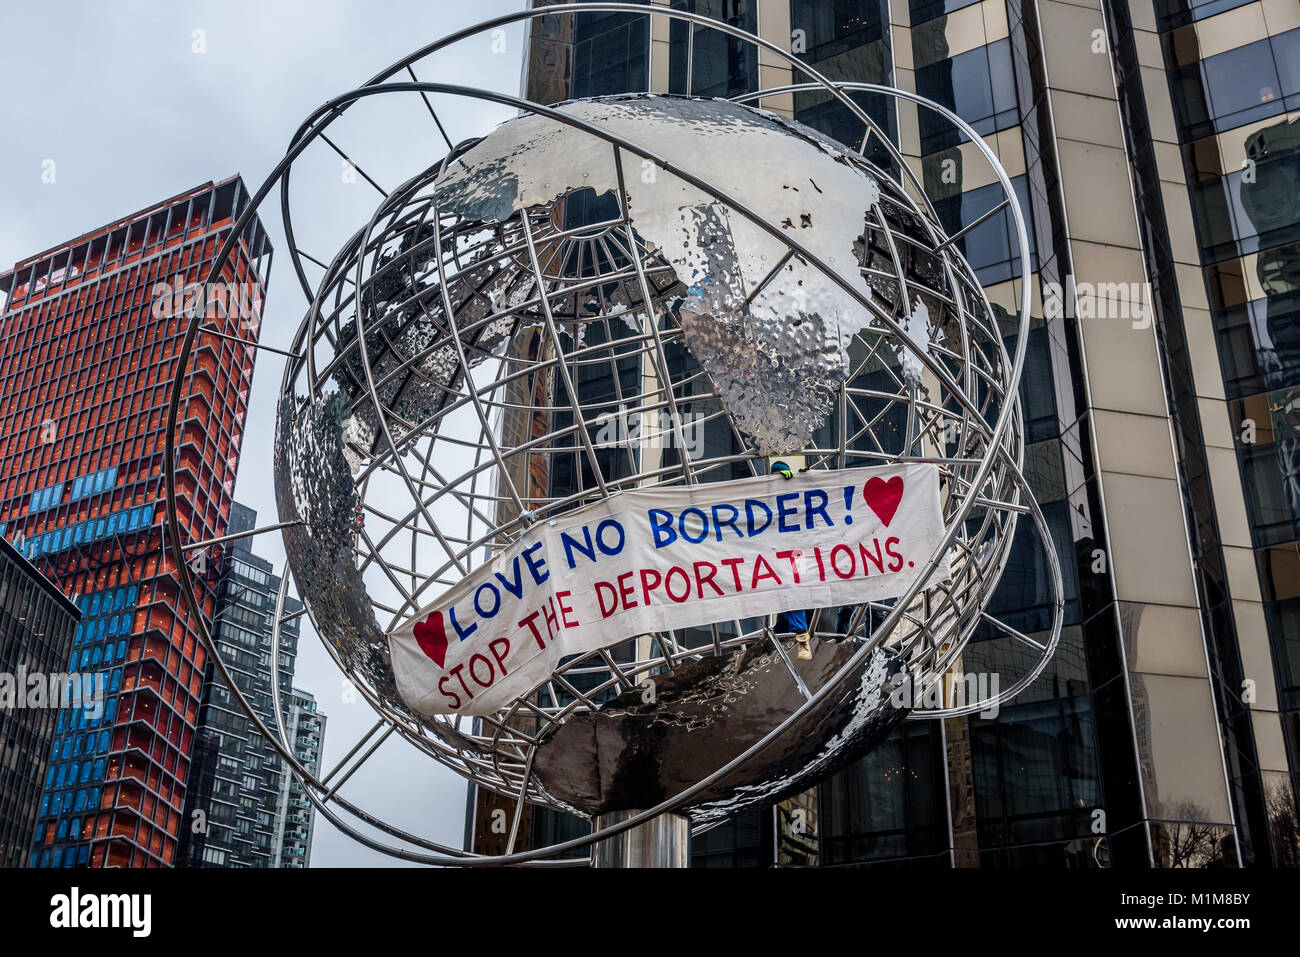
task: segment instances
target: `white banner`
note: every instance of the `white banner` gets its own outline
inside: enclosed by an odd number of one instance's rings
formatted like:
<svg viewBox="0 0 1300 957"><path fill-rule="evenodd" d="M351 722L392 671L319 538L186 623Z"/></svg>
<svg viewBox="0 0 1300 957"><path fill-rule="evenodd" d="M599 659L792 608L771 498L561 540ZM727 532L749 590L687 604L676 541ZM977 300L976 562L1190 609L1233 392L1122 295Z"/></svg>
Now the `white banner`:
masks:
<svg viewBox="0 0 1300 957"><path fill-rule="evenodd" d="M532 527L518 542L475 571L389 635L392 664L402 698L418 714L492 714L543 681L567 655L600 649L638 635L801 609L827 608L900 596L912 585L943 536L937 466L916 464L881 468L807 471L788 480L774 475L722 483L631 490ZM945 556L934 572L934 580L951 577Z"/></svg>

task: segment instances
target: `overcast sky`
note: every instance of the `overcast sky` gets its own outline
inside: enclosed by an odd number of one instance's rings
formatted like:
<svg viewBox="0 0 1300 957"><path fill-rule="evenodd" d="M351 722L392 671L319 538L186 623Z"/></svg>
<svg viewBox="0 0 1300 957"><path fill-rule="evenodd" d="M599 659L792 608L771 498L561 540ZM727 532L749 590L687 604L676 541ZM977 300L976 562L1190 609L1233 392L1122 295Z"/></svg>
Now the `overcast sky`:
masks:
<svg viewBox="0 0 1300 957"><path fill-rule="evenodd" d="M524 0L225 0L218 2L101 0L5 0L5 53L0 66L0 272L17 261L198 184L239 173L253 192L273 169L302 120L321 103L361 84L407 53L463 26L526 6ZM341 793L396 825L458 847L463 839L464 781L393 737ZM331 129L331 137L377 182L389 188L438 159L440 141L425 108L412 93L371 99ZM304 251L328 261L342 241L369 217L380 196L360 178L344 183L338 156L315 145L294 172L295 232ZM484 34L417 65L419 78L519 94L523 31L516 25L496 40ZM258 510L261 525L276 520L270 477L275 395L282 369L278 356L262 352L259 361L235 498ZM342 702L341 676L312 633L301 642L295 684L315 694L328 719L324 765L330 768L376 720L367 704ZM284 251L277 194L262 216L277 250L261 334L263 343L286 348L306 306ZM454 142L484 133L508 115L501 107L439 97L434 103ZM317 815L313 866L397 863L352 841ZM282 566L278 537L257 537L254 550Z"/></svg>

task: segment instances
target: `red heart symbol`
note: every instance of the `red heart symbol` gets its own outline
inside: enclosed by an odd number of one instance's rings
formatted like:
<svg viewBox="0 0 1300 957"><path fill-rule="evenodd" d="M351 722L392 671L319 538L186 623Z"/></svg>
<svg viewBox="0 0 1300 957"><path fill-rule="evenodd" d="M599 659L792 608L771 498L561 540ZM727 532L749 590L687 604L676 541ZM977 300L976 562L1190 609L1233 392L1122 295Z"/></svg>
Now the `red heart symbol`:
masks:
<svg viewBox="0 0 1300 957"><path fill-rule="evenodd" d="M423 621L417 622L414 628L414 636L422 651L441 668L444 666L448 643L445 632L443 617L441 611L434 611Z"/></svg>
<svg viewBox="0 0 1300 957"><path fill-rule="evenodd" d="M865 502L880 519L885 526L889 525L897 510L904 492L904 479L900 476L895 476L887 481L874 476L864 485L863 492Z"/></svg>

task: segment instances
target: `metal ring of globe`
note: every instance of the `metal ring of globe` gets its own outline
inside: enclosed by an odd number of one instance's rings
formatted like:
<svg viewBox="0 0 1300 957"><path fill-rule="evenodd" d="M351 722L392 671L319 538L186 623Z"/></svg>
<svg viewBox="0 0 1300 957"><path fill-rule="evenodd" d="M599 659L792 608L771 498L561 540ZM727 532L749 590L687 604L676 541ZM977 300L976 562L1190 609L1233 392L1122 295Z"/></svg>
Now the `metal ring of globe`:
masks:
<svg viewBox="0 0 1300 957"><path fill-rule="evenodd" d="M874 609L883 620L832 679L776 727L734 759L681 792L632 817L580 838L529 851L486 857L446 847L391 826L340 797L336 790L298 764L281 729L267 728L232 681L205 627L199 622L201 636L221 676L239 704L302 781L313 802L331 822L370 847L395 856L427 863L468 865L541 862L547 857L583 846L626 829L650 817L686 804L694 795L761 752L822 699L834 692L845 676L897 629L907 633L911 658L922 687L940 679L961 652L974 627L982 621L984 604L1005 563L1017 515L1025 513L1033 519L1043 546L1054 589L1053 620L1047 638L1039 642L1006 628L1007 635L1035 649L1039 660L1023 676L995 698L960 707L927 711L923 717L945 717L985 709L1010 699L1043 671L1059 637L1062 607L1060 572L1041 511L1029 493L1020 469L1023 448L1015 390L1023 362L1029 322L1029 281L1028 244L1022 217L1008 179L992 152L964 122L942 107L913 94L871 84L835 84L775 46L734 27L681 11L621 4L596 3L549 7L500 17L452 35L409 56L365 86L326 103L301 128L285 158L258 191L219 256L211 275L218 276L238 237L277 181L281 183L282 215L296 274L312 306L290 349L295 358L286 369L282 393L292 397L295 378L305 372L314 390L320 381L315 365L319 343L331 318L338 333L343 286L350 281L356 290L365 290L373 280L378 250L395 234L381 231L379 242L370 237L385 215L390 223L400 221L408 203L426 182L421 175L389 194L369 222L327 268L326 277L314 290L307 280L299 248L293 238L287 178L294 162L307 146L323 135L326 128L350 107L372 95L387 93L441 93L475 98L515 107L529 116L540 117L607 142L615 153L622 151L655 165L666 174L686 181L748 217L755 225L785 242L790 252L815 266L830 283L837 283L878 321L880 329L906 347L908 337L895 316L843 280L810 249L791 239L777 223L767 222L727 192L666 161L650 146L619 136L560 111L506 95L443 84L414 82L384 82L403 68L414 77L411 64L453 43L511 22L546 15L572 15L579 12L623 12L680 19L708 29L717 30L778 55L795 69L811 77L812 82L744 93L734 99L738 104L781 93L820 89L827 91L864 122L863 150L872 130L920 197L924 210L909 201L902 187L887 180L877 168L872 171L889 190L889 199L912 212L933 247L944 250L950 241L939 226L933 210L903 157L847 93L861 91L880 93L909 101L939 113L971 139L993 168L1006 195L1019 242L1022 282L1014 359L1009 361L1002 346L986 296L968 265L958 256L943 255L944 276L961 319L964 338L976 327L985 333L986 344L1000 360L1001 379L987 369L974 370L970 355L959 356L963 383L959 385L946 367L924 351L917 357L930 375L949 392L949 402L926 405L913 390L907 398L912 438L927 433L920 423L928 418L931 429L938 423L951 423L958 429L959 447L970 448L980 442L984 453L971 463L952 455L950 469L964 469L965 496L955 496L961 503L945 516L950 529L938 551L955 548L964 555L967 572L963 590L940 589L927 600L948 612L940 630L946 629L946 641L934 638L935 613L913 603L921 590L917 588L891 606ZM522 715L539 711L535 704L522 701L490 723L494 728L490 735L468 735L492 760L467 761L464 750L456 745L466 737L457 720L434 728L390 698L378 694L364 679L355 684L389 727L384 737L395 730L420 750L490 789L517 799L517 811L525 800L545 800L545 796L530 788L528 739L510 734ZM672 653L689 654L722 650L715 633L714 645L697 652L679 647L621 669L602 658L600 663L611 675L608 683L672 663ZM357 308L354 341L361 356L360 370L374 409L383 407L374 373L366 354L365 308ZM174 433L189 358L199 333L199 317L194 317L188 330L169 409L169 426ZM332 802L361 821L407 843L437 852L426 854L384 844L340 819L328 805ZM492 438L458 333L451 336L466 372L467 394L462 405L477 406L479 422L485 426L479 446L492 444ZM175 500L175 444L167 448L166 467L169 530L173 541L182 541ZM476 537L468 532L459 555L448 549L453 559L463 559L471 550L495 539L502 531L499 523L491 523L489 533ZM641 280L645 278L644 250L630 233L631 222L624 205L617 225L630 228L628 245ZM384 444L392 458L386 467L401 469L398 444L384 415L377 416ZM878 220L896 276L904 275L898 248L883 212ZM1012 400L978 406L968 395L977 374L998 398ZM278 644L289 580L285 575L275 616L275 643L272 656L272 669L278 672ZM580 692L563 705L547 710L547 719L558 722L586 706ZM423 475L418 483L406 475L402 476L419 513L428 514L421 489L428 485ZM358 675L358 662L346 660L334 643L326 639L325 647L349 676ZM364 569L368 562L380 566L376 545L356 543L356 556ZM770 629L748 635L738 628L729 645L736 648L770 636ZM536 248L534 230L547 228L525 212L522 219L527 245ZM184 562L177 562L184 597L195 608L193 586ZM530 267L538 289L544 289L557 277L544 274L534 254ZM843 427L838 449L813 449L813 455L852 455ZM436 248L439 287L446 303L447 274L441 248ZM432 204L426 202L414 229L439 220ZM857 608L845 632L853 633L871 611L864 604ZM973 536L963 530L976 507L983 513L979 531ZM641 346L648 357L651 348L662 354L663 343L653 335ZM473 525L475 509L472 477L468 501L460 496ZM321 309L332 292L335 306L331 317L322 320ZM975 555L968 543L980 540L980 534L987 534L982 555ZM969 313L957 294L959 288L972 296L974 308ZM273 675L272 687L276 711L280 711L278 675ZM547 330L558 342L562 328L551 318ZM435 180L456 152L449 151L447 158L433 168ZM467 477L438 482L443 487L460 488ZM648 476L624 476L622 486L643 482ZM431 237L436 247L444 240L443 228L435 229ZM406 529L413 517L401 522L384 515L397 529ZM982 417L989 408L997 409L996 422L990 423ZM372 274L368 281L365 274L366 255L372 256ZM316 624L318 615L309 599L306 610ZM439 526L429 517L427 536ZM680 431L680 416L673 414L673 428ZM381 511L367 504L368 514L383 515ZM447 307L446 314L454 325L455 310ZM547 238L565 240L562 230ZM513 764L500 759L503 754L514 757ZM853 393L846 381L841 395ZM567 410L583 420L576 406ZM437 580L437 574L426 577L426 585ZM960 619L965 632L953 631ZM990 495L975 495L976 490L996 492ZM516 525L522 527L521 514L515 515ZM500 449L495 451L498 466L501 461ZM357 485L364 490L365 476ZM543 304L553 294L542 295ZM478 496L483 502L494 496ZM338 369L339 355L332 360ZM410 230L409 217L403 228ZM687 77L692 73L688 59ZM896 291L909 287L905 282Z"/></svg>

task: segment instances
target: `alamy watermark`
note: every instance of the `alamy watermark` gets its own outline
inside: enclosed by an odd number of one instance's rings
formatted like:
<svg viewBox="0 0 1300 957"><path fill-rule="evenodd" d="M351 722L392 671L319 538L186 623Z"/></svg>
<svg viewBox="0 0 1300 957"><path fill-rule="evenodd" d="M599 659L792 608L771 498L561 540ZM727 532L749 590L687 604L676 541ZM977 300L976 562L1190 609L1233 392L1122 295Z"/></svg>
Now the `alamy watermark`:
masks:
<svg viewBox="0 0 1300 957"><path fill-rule="evenodd" d="M891 686L890 701L895 708L917 711L959 708L991 701L991 705L977 714L983 718L995 718L999 712L998 698L1001 676L996 672L949 672L926 688L918 689L913 675L908 671L895 676Z"/></svg>
<svg viewBox="0 0 1300 957"><path fill-rule="evenodd" d="M15 672L0 672L0 711L76 708L82 708L89 717L98 719L104 712L108 677L106 673L61 672L49 673L28 670L20 664Z"/></svg>
<svg viewBox="0 0 1300 957"><path fill-rule="evenodd" d="M591 435L595 448L614 448L637 446L644 450L658 450L683 446L690 459L698 459L703 455L705 436L705 416L699 413L679 413L681 438L679 439L673 416L668 409L641 410L620 404L618 411L601 414L595 421L596 428Z"/></svg>
<svg viewBox="0 0 1300 957"><path fill-rule="evenodd" d="M157 319L185 316L192 318L201 317L210 321L218 319L236 319L241 328L256 332L260 324L263 301L260 284L250 282L214 282L208 283L186 282L183 275L178 274L170 281L157 282L150 291L153 299L152 316Z"/></svg>
<svg viewBox="0 0 1300 957"><path fill-rule="evenodd" d="M1086 319L1117 319L1128 320L1134 329L1145 329L1151 326L1153 313L1150 283L1140 282L1098 283L1076 282L1073 275L1067 275L1065 287L1055 281L1043 283L1042 292L1044 317L1051 319L1064 317Z"/></svg>
<svg viewBox="0 0 1300 957"><path fill-rule="evenodd" d="M147 893L83 893L78 886L72 886L68 893L53 895L50 900L50 927L57 929L127 929L137 938L148 937L151 933L152 896Z"/></svg>

